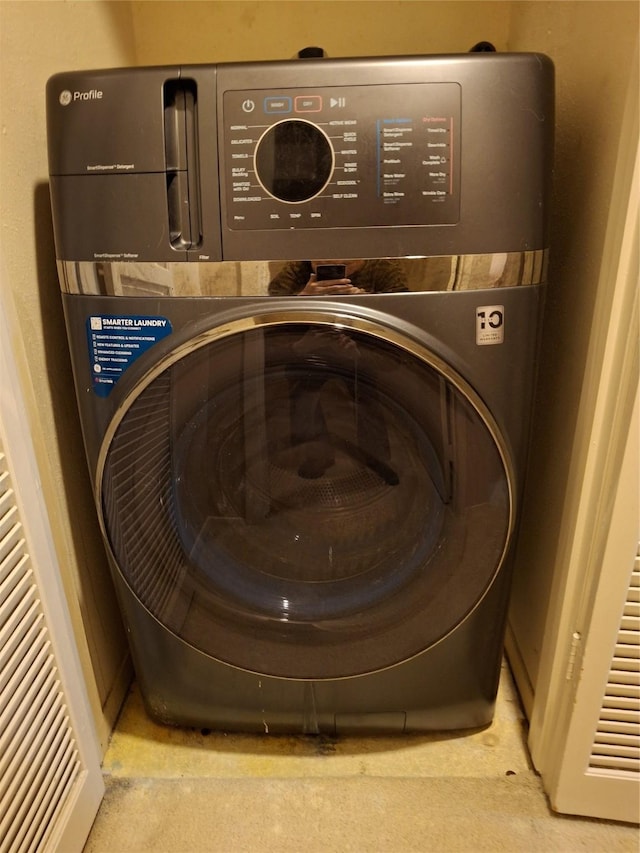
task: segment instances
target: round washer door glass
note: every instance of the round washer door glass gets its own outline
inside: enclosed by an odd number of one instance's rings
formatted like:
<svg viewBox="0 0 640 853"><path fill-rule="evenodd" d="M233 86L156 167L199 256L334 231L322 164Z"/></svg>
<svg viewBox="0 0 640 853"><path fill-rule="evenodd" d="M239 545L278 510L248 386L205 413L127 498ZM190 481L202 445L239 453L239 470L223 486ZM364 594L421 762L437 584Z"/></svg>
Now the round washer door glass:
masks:
<svg viewBox="0 0 640 853"><path fill-rule="evenodd" d="M166 628L200 651L232 666L262 674L297 679L332 679L381 670L423 652L450 632L474 609L489 587L504 558L511 533L513 513L509 458L489 413L472 389L430 350L395 332L364 320L313 316L313 320L255 319L200 336L195 344L175 350L127 398L104 444L99 475L104 529L118 569L139 600Z"/></svg>

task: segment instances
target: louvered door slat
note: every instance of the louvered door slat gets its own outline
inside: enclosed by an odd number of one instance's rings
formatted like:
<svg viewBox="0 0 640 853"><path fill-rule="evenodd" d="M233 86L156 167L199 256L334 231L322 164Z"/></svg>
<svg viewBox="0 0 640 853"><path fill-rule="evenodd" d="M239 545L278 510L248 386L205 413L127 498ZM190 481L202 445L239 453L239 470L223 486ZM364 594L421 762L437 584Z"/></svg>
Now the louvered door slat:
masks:
<svg viewBox="0 0 640 853"><path fill-rule="evenodd" d="M625 684L617 681L613 682L611 678L607 687L607 701L614 703L618 699L629 699L636 708L640 699L640 687L632 683ZM632 678L633 672L628 675Z"/></svg>
<svg viewBox="0 0 640 853"><path fill-rule="evenodd" d="M639 644L640 633L638 630L634 630L622 626L619 635L619 642L620 644L629 648L629 650L636 649L637 651Z"/></svg>
<svg viewBox="0 0 640 853"><path fill-rule="evenodd" d="M638 728L634 725L634 721L613 720L601 719L600 722L599 731L604 736L610 735L612 737L619 735L628 735L637 736L638 732Z"/></svg>
<svg viewBox="0 0 640 853"><path fill-rule="evenodd" d="M590 771L597 770L602 771L606 770L611 771L615 771L622 774L633 774L637 772L638 758L628 758L621 756L615 757L601 756L593 754L590 764Z"/></svg>
<svg viewBox="0 0 640 853"><path fill-rule="evenodd" d="M619 661L630 668L637 669L638 667L638 648L636 644L630 643L623 643L619 640L615 648L614 655L614 661Z"/></svg>
<svg viewBox="0 0 640 853"><path fill-rule="evenodd" d="M638 714L638 700L633 697L612 695L608 694L604 697L602 706L603 712L603 716L606 720L608 712L613 711L620 711Z"/></svg>
<svg viewBox="0 0 640 853"><path fill-rule="evenodd" d="M638 717L636 709L627 710L619 708L602 708L598 727L598 731L603 730L612 722L618 722L633 726L638 726Z"/></svg>
<svg viewBox="0 0 640 853"><path fill-rule="evenodd" d="M640 689L640 673L631 661L627 669L618 668L617 661L614 661L610 676L610 683L615 684L622 684L635 685Z"/></svg>
<svg viewBox="0 0 640 853"><path fill-rule="evenodd" d="M603 743L597 737L594 744L593 754L601 758L605 756L609 756L614 758L633 759L637 760L640 756L640 747L638 746L637 739L630 737L628 742L621 741L617 738L608 743Z"/></svg>
<svg viewBox="0 0 640 853"><path fill-rule="evenodd" d="M608 749L618 745L627 749L640 749L640 735L632 731L626 732L613 732L609 730L603 730L596 736L594 750L601 744Z"/></svg>

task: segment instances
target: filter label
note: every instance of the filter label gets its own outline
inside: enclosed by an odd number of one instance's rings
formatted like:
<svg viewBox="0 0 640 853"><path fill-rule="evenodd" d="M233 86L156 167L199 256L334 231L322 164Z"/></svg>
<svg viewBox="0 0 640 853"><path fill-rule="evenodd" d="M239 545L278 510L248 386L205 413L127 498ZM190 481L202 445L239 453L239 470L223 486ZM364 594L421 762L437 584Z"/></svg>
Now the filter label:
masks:
<svg viewBox="0 0 640 853"><path fill-rule="evenodd" d="M98 396L107 397L123 374L138 358L159 341L172 332L171 322L165 317L130 315L93 315L87 318L86 326L93 390Z"/></svg>

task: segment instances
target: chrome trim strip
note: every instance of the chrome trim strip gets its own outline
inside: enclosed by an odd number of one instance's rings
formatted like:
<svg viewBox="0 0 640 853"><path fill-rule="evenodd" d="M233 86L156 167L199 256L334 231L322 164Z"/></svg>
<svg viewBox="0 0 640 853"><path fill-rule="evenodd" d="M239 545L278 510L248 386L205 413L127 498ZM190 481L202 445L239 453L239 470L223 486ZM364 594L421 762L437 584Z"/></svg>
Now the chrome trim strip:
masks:
<svg viewBox="0 0 640 853"><path fill-rule="evenodd" d="M122 298L135 297L163 298L174 297L269 297L268 283L282 268L287 261L222 261L210 262L180 261L163 263L114 261L72 261L58 260L58 282L63 293L113 296ZM385 259L396 262L406 277L408 292L431 292L479 290L493 290L506 287L523 287L545 283L547 275L548 249L537 249L519 252L452 255L415 256Z"/></svg>

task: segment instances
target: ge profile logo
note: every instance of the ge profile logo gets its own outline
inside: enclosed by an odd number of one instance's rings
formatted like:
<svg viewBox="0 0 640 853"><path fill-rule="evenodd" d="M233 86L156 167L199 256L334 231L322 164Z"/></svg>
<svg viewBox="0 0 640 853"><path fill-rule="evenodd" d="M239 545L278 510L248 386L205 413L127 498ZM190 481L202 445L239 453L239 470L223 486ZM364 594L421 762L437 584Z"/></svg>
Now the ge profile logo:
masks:
<svg viewBox="0 0 640 853"><path fill-rule="evenodd" d="M63 106L67 106L73 102L77 102L98 101L102 100L104 93L102 90L94 89L86 91L75 91L63 90L59 96L59 103Z"/></svg>

